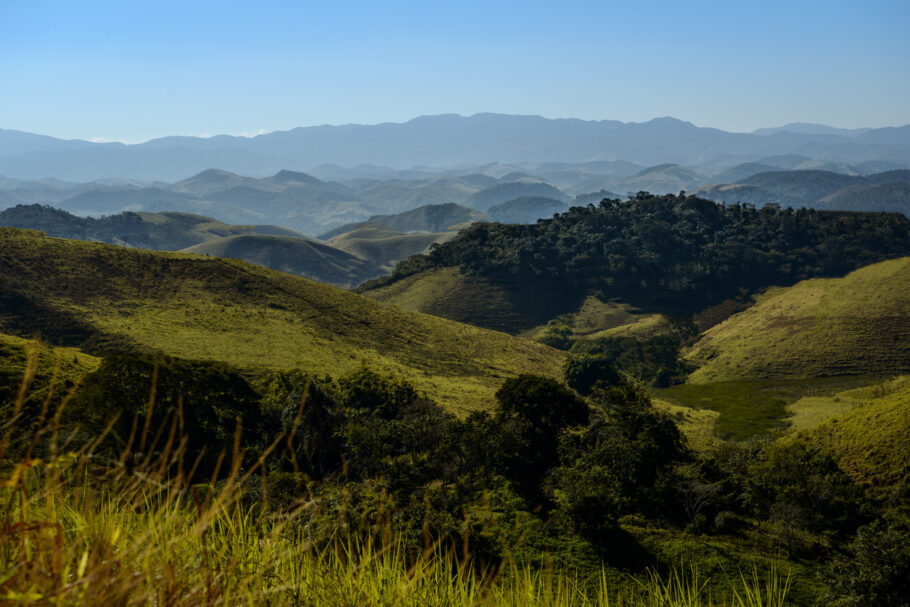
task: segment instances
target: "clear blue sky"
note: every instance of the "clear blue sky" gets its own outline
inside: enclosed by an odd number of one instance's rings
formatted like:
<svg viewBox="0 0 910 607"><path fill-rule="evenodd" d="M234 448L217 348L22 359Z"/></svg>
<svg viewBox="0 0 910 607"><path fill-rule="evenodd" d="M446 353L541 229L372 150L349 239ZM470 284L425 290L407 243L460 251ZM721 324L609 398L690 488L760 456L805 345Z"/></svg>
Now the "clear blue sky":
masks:
<svg viewBox="0 0 910 607"><path fill-rule="evenodd" d="M847 127L910 124L910 0L620 1L496 2L296 1L0 0L0 127L73 138L137 141L170 134L248 134L318 124L401 122L421 114L494 112L633 121L671 115L700 125L740 131L801 120Z"/></svg>

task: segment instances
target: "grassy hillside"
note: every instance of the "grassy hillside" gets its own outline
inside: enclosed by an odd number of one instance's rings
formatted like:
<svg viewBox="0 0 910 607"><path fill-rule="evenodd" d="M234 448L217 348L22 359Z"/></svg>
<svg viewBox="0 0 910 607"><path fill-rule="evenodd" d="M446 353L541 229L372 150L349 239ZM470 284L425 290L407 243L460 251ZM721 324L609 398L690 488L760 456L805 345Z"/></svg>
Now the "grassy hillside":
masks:
<svg viewBox="0 0 910 607"><path fill-rule="evenodd" d="M571 303L566 303L565 298L574 298L574 294L559 290L557 284L546 288L542 285L517 285L502 281L491 281L482 277L467 275L457 268L435 268L403 279L381 287L368 290L363 293L387 306L409 311L421 312L475 325L513 333L529 329L535 323L529 319L541 320L551 318L567 309L577 308L580 302L574 299Z"/></svg>
<svg viewBox="0 0 910 607"><path fill-rule="evenodd" d="M803 281L792 287L771 290L758 298L756 304L708 330L686 354L686 358L700 367L689 378L694 383L773 377L795 377L835 375L898 374L910 371L910 257L877 263L857 270L840 279L815 279Z"/></svg>
<svg viewBox="0 0 910 607"><path fill-rule="evenodd" d="M395 263L416 254L424 253L430 245L447 241L455 236L457 232L443 232L439 233L429 232L406 234L371 224L367 224L329 239L327 243L333 247L366 260L376 267L390 272Z"/></svg>
<svg viewBox="0 0 910 607"><path fill-rule="evenodd" d="M312 372L339 375L365 364L401 374L453 410L462 411L486 406L504 378L526 371L557 376L564 354L539 344L434 317L385 309L374 301L336 288L234 260L203 258L192 254L155 252L121 248L102 244L49 238L35 232L0 228L0 332L29 336L38 332L50 342L99 350L109 346L162 352L185 358L223 361L249 370L299 367Z"/></svg>
<svg viewBox="0 0 910 607"><path fill-rule="evenodd" d="M788 440L805 440L833 454L844 469L860 479L875 484L893 485L910 482L910 377L903 376L892 381L843 392L824 398L818 398L806 403L806 398L792 406L801 425L809 425L816 411L840 412L813 428L798 433Z"/></svg>
<svg viewBox="0 0 910 607"><path fill-rule="evenodd" d="M344 287L352 287L380 273L375 265L355 255L315 241L285 236L269 235L241 235L222 238L186 248L186 252L211 255L215 257L236 258L276 270Z"/></svg>

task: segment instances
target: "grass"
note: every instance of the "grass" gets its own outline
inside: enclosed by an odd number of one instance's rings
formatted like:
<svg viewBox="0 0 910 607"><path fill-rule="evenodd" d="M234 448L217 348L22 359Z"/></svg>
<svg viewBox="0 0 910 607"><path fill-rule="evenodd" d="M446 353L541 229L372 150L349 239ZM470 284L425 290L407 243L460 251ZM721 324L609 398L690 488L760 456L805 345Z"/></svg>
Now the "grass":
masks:
<svg viewBox="0 0 910 607"><path fill-rule="evenodd" d="M587 340L607 339L617 337L631 337L646 338L668 333L671 328L666 315L646 313L626 303L611 301L605 302L593 296L587 296L576 312L559 315L552 321L569 328L573 340ZM548 325L542 325L526 331L520 335L532 338L542 337L547 331Z"/></svg>
<svg viewBox="0 0 910 607"><path fill-rule="evenodd" d="M37 329L51 343L115 341L137 349L164 352L181 358L223 361L249 371L297 368L313 373L340 376L367 363L371 368L396 372L452 411L460 413L489 406L497 389L506 378L526 371L557 377L565 354L534 342L432 316L387 309L370 299L337 288L233 260L202 258L190 254L143 251L93 243L47 238L33 232L0 228L0 280L10 292L21 296L5 306L0 296L0 332L33 334ZM82 326L82 333L73 337L71 326Z"/></svg>
<svg viewBox="0 0 910 607"><path fill-rule="evenodd" d="M690 447L700 452L707 452L718 446L723 442L714 431L717 420L720 416L719 412L711 409L690 407L658 398L653 398L652 403L659 409L669 414L672 418L681 432L685 437Z"/></svg>
<svg viewBox="0 0 910 607"><path fill-rule="evenodd" d="M845 390L878 383L878 378L847 376L842 377L729 381L712 383L687 383L664 389L651 389L657 398L675 405L697 410L707 409L719 413L714 423L714 435L723 440L743 440L759 437L770 437L789 428L790 405L808 397L829 397Z"/></svg>
<svg viewBox="0 0 910 607"><path fill-rule="evenodd" d="M466 277L456 268L433 269L410 276L386 286L365 292L365 294L386 306L406 311L425 313L482 326L494 327L508 331L524 322L522 317L514 308L506 291L502 288L478 277Z"/></svg>
<svg viewBox="0 0 910 607"><path fill-rule="evenodd" d="M247 468L241 468L242 455L235 449L227 478L216 485L192 483L171 465L182 458L185 439L169 442L158 460L127 467L128 453L108 462L94 455L91 442L83 445L63 441L57 407L43 428L42 458L10 457L5 440L0 446L0 600L5 605L181 605L444 606L506 606L775 607L784 605L791 586L790 575L747 573L715 579L682 567L663 576L652 573L621 590L611 585L613 577L603 568L595 585L582 584L573 572L526 566L507 559L502 566L478 569L469 552L457 553L427 541L423 554L412 554L388 526L377 536L353 534L325 539L312 536L308 522L318 503L303 497L289 509L270 509L267 485L258 500L245 499L244 494L263 471L264 456ZM3 435L21 433L16 414L3 418ZM27 376L34 375L41 356L33 351L27 360ZM16 401L2 404L16 410L29 385L27 380ZM282 447L281 437L267 451Z"/></svg>
<svg viewBox="0 0 910 607"><path fill-rule="evenodd" d="M784 439L807 441L834 455L844 469L860 480L874 485L893 486L910 483L910 377L903 376L888 382L880 382L860 388L841 392L823 399L828 405L825 409L832 409L837 412L813 427L803 423L800 430ZM804 406L797 415L804 418L809 415ZM836 405L848 403L846 411ZM818 403L813 403L813 409L819 408Z"/></svg>
<svg viewBox="0 0 910 607"><path fill-rule="evenodd" d="M803 281L792 287L772 289L758 298L755 305L705 332L702 337L684 356L699 367L689 378L690 382L699 383L779 377L813 377L847 375L894 375L910 372L910 258L901 258L867 266L838 279L815 279Z"/></svg>

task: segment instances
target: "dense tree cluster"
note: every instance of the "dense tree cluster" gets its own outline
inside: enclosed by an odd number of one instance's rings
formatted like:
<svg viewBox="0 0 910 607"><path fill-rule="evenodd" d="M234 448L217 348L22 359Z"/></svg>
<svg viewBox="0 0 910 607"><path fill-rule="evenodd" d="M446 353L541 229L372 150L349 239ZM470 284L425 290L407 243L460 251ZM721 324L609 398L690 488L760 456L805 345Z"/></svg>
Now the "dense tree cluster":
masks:
<svg viewBox="0 0 910 607"><path fill-rule="evenodd" d="M506 285L555 282L568 289L622 299L647 308L691 313L731 298L772 285L789 285L806 278L841 275L870 263L910 254L910 219L902 215L784 209L737 204L727 206L684 194L656 196L643 192L627 201L605 199L595 206L573 207L567 212L531 225L474 224L452 241L435 247L427 256L415 256L399 265L394 275L364 288L386 283L428 268L456 266Z"/></svg>

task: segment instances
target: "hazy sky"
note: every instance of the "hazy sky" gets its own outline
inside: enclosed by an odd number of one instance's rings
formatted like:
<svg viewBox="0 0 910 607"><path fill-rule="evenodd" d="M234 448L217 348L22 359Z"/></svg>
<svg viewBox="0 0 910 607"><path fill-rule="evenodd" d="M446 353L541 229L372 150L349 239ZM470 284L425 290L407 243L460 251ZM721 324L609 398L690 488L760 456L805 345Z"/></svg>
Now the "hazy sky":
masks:
<svg viewBox="0 0 910 607"><path fill-rule="evenodd" d="M700 125L740 131L801 120L847 127L910 124L910 0L787 0L701 2L694 0L500 2L375 0L360 2L145 0L0 0L0 127L73 138L137 141L170 134L248 134L318 124L401 122L422 114L495 112L640 122L668 114Z"/></svg>

